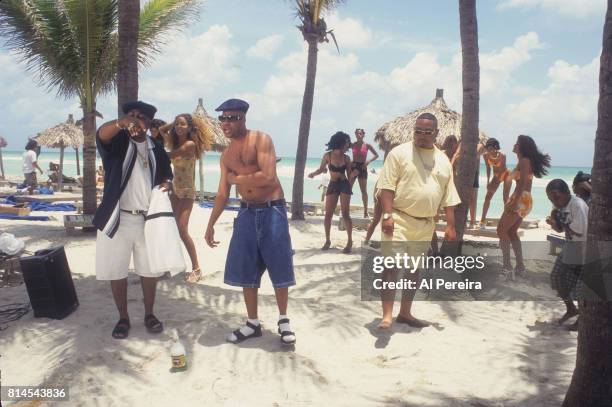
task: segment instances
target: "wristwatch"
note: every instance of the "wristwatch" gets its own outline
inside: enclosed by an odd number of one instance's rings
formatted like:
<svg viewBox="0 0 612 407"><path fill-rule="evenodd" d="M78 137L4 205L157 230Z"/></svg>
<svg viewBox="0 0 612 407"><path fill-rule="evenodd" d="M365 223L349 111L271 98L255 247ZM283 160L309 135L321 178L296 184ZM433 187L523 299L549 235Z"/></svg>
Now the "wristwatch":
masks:
<svg viewBox="0 0 612 407"><path fill-rule="evenodd" d="M392 213L384 213L382 217L382 219L386 221L387 220L391 218L392 218Z"/></svg>

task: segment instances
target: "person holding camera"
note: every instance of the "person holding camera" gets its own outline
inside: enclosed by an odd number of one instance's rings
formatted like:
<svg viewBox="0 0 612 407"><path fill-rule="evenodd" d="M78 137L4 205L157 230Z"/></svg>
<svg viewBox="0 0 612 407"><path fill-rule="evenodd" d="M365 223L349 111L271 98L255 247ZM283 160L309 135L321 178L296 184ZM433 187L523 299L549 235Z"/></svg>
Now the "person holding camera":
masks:
<svg viewBox="0 0 612 407"><path fill-rule="evenodd" d="M575 291L585 259L588 219L588 207L584 200L571 195L569 187L566 182L560 179L551 180L546 188L547 197L555 207L546 221L555 231L565 234L566 242L561 253L557 257L551 275L551 285L566 305L566 312L558 321L558 325L562 324L574 316L578 315L578 310L574 304L571 293ZM578 320L567 329L573 330L577 329Z"/></svg>

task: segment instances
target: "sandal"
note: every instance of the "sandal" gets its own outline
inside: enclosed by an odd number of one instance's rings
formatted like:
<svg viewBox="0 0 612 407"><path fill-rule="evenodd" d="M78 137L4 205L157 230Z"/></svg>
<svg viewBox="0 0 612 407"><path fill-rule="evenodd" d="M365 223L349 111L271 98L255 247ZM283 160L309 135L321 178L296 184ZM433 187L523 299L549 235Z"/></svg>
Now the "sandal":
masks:
<svg viewBox="0 0 612 407"><path fill-rule="evenodd" d="M281 343L284 345L292 345L296 343L295 334L294 332L290 331L281 331L280 325L286 323L288 324L291 321L287 318L283 318L278 321L279 329L278 327L278 332L281 336ZM293 339L286 339L287 336L293 336Z"/></svg>
<svg viewBox="0 0 612 407"><path fill-rule="evenodd" d="M162 323L152 314L148 314L150 315L146 315L144 319L144 323L146 328L149 333L160 333L163 331L163 327Z"/></svg>
<svg viewBox="0 0 612 407"><path fill-rule="evenodd" d="M249 335L243 335L239 328L232 332L236 338L236 340L231 340L228 336L227 341L234 344L237 344L248 339L256 337L262 337L262 331L261 324L257 325L252 324L251 322L247 321L245 325L255 331Z"/></svg>
<svg viewBox="0 0 612 407"><path fill-rule="evenodd" d="M125 339L127 338L129 333L130 325L129 319L120 319L116 324L112 332L112 337L116 339Z"/></svg>
<svg viewBox="0 0 612 407"><path fill-rule="evenodd" d="M199 282L202 276L200 267L197 268L192 270L192 272L188 274L186 278L186 282L191 283L195 283Z"/></svg>

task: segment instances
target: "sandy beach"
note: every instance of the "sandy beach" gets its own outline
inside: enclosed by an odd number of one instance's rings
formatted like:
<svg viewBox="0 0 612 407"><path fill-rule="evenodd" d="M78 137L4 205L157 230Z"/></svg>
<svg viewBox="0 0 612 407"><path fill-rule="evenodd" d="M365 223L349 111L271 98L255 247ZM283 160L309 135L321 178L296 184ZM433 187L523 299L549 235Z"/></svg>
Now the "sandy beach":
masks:
<svg viewBox="0 0 612 407"><path fill-rule="evenodd" d="M476 301L416 302L413 309L418 316L436 323L432 327L416 329L396 323L388 333L376 331L381 304L360 300L359 249L350 255L340 253L347 235L332 227L333 250L322 252L322 216L290 223L297 283L290 291L289 316L298 339L295 349L282 348L276 329L277 310L269 279L264 275L260 297L260 318L264 327L264 336L236 346L225 342L225 336L243 322L246 314L240 289L223 285L223 269L235 213L226 211L217 223L215 236L221 243L217 249L207 248L202 235L211 210L194 207L190 225L204 271L204 279L196 285L185 285L182 274L159 282L155 312L165 325L165 331L158 335L148 334L143 325L142 294L137 276L129 275L129 303L132 326L128 340L116 341L109 335L117 318L108 283L96 281L94 268L95 238L92 234L66 235L61 219L63 212L47 213L58 220L38 222L0 220L0 229L23 239L30 252L53 245L64 244L80 303L78 310L63 320L35 319L31 312L0 332L2 385L67 386L70 392L70 402L56 405L85 406L323 406L559 406L569 383L575 362L576 335L550 322L562 314L563 304L557 301ZM189 368L186 372L170 373L171 328L177 328L188 355ZM29 302L24 284L0 289L0 304ZM545 228L526 230L522 240L545 240ZM34 402L4 402L14 406L54 405ZM365 231L355 231L355 241L362 239Z"/></svg>

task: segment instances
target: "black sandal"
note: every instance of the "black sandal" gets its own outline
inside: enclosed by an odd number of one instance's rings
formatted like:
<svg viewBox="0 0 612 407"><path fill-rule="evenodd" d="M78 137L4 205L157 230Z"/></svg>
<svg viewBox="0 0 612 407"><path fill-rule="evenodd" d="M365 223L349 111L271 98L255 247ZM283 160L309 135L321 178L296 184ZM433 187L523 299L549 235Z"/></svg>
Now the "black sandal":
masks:
<svg viewBox="0 0 612 407"><path fill-rule="evenodd" d="M112 332L112 337L116 339L125 339L127 338L129 333L130 325L129 319L120 319L115 326Z"/></svg>
<svg viewBox="0 0 612 407"><path fill-rule="evenodd" d="M278 332L281 336L281 343L285 345L291 345L295 344L296 340L295 337L295 333L291 331L281 331L280 324L287 323L287 324L291 321L287 318L284 318L279 320L277 324L279 325ZM288 336L294 336L294 340L287 340L284 338Z"/></svg>
<svg viewBox="0 0 612 407"><path fill-rule="evenodd" d="M253 333L249 335L245 335L238 329L232 332L237 339L233 341L228 338L227 341L234 344L237 344L245 340L256 337L262 337L262 331L261 324L255 325L247 321L246 326L253 329Z"/></svg>
<svg viewBox="0 0 612 407"><path fill-rule="evenodd" d="M146 315L144 319L144 323L146 328L149 333L160 333L163 331L163 327L162 323L152 314L148 314L150 315Z"/></svg>

